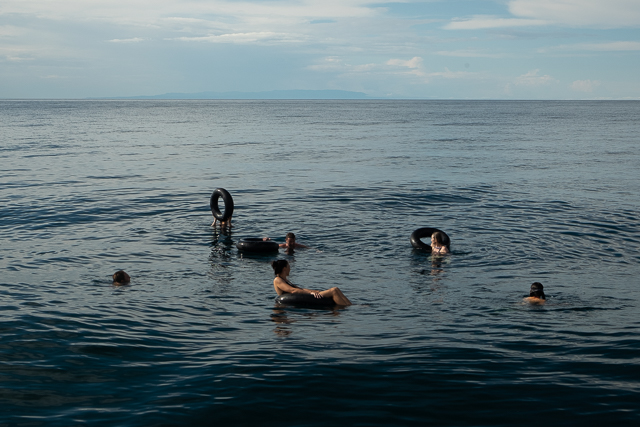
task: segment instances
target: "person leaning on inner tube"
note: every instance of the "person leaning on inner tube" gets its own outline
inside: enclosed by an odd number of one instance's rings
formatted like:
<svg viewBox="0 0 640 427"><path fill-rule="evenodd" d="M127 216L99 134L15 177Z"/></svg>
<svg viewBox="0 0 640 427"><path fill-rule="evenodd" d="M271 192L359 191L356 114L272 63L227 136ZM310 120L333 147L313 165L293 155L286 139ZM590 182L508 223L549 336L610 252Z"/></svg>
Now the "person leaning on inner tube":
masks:
<svg viewBox="0 0 640 427"><path fill-rule="evenodd" d="M292 250L298 248L302 249L306 249L310 247L307 246L296 242L296 237L294 233L290 232L288 234L287 232L285 239L285 243L279 244L280 249L281 248L285 248L287 250ZM272 240L268 237L263 237L264 242L265 241L269 241Z"/></svg>
<svg viewBox="0 0 640 427"><path fill-rule="evenodd" d="M444 236L442 232L436 230L431 236L431 254L448 254L449 250L444 243Z"/></svg>
<svg viewBox="0 0 640 427"><path fill-rule="evenodd" d="M285 243L279 245L279 247L288 249L303 248L308 248L308 246L301 244L296 242L296 237L294 233L293 232L289 232L288 234L287 232L285 239Z"/></svg>
<svg viewBox="0 0 640 427"><path fill-rule="evenodd" d="M287 278L290 272L290 266L287 260L282 259L271 262L272 267L276 276L273 282L274 288L278 295L282 295L288 293L294 294L299 293L311 294L316 298L332 298L336 305L348 306L352 304L350 300L345 296L339 288L335 287L322 291L311 290L302 288L290 282Z"/></svg>

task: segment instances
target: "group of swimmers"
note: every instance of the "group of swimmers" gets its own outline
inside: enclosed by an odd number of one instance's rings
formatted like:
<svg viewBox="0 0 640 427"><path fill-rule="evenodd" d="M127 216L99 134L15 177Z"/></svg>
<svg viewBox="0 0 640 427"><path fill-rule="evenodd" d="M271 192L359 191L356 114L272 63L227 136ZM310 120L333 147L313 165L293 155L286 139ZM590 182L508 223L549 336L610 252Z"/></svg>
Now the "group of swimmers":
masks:
<svg viewBox="0 0 640 427"><path fill-rule="evenodd" d="M339 306L348 306L353 304L351 302L338 287L333 287L323 291L307 289L294 284L288 280L291 269L289 262L284 259L279 259L271 263L275 276L273 283L274 289L279 296L287 294L310 294L316 298L332 299L335 304ZM442 255L450 253L449 249L444 243L444 234L436 230L431 236L431 244L432 254L438 255ZM546 299L543 289L543 285L539 282L535 282L531 285L529 296L524 298L524 301L534 304L544 304ZM308 248L308 246L296 242L296 237L294 233L288 232L285 237L285 243L279 244L279 247L291 251L297 248ZM130 277L124 270L120 270L113 274L113 285L127 285L130 281ZM222 222L221 226L231 226L230 218L227 223ZM267 236L262 240L270 240ZM214 221L213 226L217 223Z"/></svg>

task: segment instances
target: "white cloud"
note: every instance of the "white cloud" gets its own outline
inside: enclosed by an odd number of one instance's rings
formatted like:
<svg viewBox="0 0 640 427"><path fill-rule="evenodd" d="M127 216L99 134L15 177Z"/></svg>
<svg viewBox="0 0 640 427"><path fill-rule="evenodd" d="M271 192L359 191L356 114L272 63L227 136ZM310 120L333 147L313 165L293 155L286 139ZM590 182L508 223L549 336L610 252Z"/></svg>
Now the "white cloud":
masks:
<svg viewBox="0 0 640 427"><path fill-rule="evenodd" d="M558 81L552 77L548 75L538 75L540 70L536 69L528 72L516 78L513 83L519 86L529 86L533 87L546 85L553 82Z"/></svg>
<svg viewBox="0 0 640 427"><path fill-rule="evenodd" d="M445 25L443 29L454 30L476 30L483 29L555 25L577 27L614 28L640 27L640 0L510 0L508 4L508 10L512 17L502 17L487 15L478 15L468 18L458 18Z"/></svg>
<svg viewBox="0 0 640 427"><path fill-rule="evenodd" d="M248 43L253 43L263 41L293 42L298 43L304 41L305 37L303 36L296 36L284 33L266 32L249 32L247 33L234 33L215 35L211 35L199 37L181 37L175 38L175 40L200 42L221 43L237 43L241 44Z"/></svg>
<svg viewBox="0 0 640 427"><path fill-rule="evenodd" d="M461 71L451 71L445 67L444 71L440 72L436 72L428 73L428 77L439 77L449 79L460 79L474 77L476 76L476 73L467 72Z"/></svg>
<svg viewBox="0 0 640 427"><path fill-rule="evenodd" d="M363 0L326 0L322 2L306 0L292 2L285 0L265 2L255 1L209 0L205 1L193 0L69 0L53 1L31 0L3 0L0 4L0 15L9 14L35 15L42 19L60 20L105 21L117 23L144 25L156 25L163 19L175 17L182 18L190 18L207 16L213 19L217 17L233 17L236 23L242 21L255 24L260 23L289 21L296 18L304 21L376 16L380 9L370 7L370 2ZM390 2L401 2L401 0L393 0Z"/></svg>
<svg viewBox="0 0 640 427"><path fill-rule="evenodd" d="M580 92L589 92L587 93L593 92L594 89L600 85L600 82L596 80L578 80L573 82L571 86L570 86L572 90Z"/></svg>
<svg viewBox="0 0 640 427"><path fill-rule="evenodd" d="M382 68L379 64L371 63L353 65L345 62L341 59L336 57L325 57L322 63L308 66L306 68L313 71L330 72L335 72L349 74L370 73L372 72L379 73Z"/></svg>
<svg viewBox="0 0 640 427"><path fill-rule="evenodd" d="M620 28L625 27L640 27L640 1L636 0L513 0L508 3L509 11L515 16L523 18L548 21L555 24L582 27Z"/></svg>
<svg viewBox="0 0 640 427"><path fill-rule="evenodd" d="M477 78L476 73L457 71L452 71L445 67L443 71L427 72L424 67L423 58L419 57L414 57L410 59L404 59L392 58L383 63L371 63L356 65L349 64L338 58L334 57L326 57L321 63L308 66L307 69L324 72L335 72L345 75L354 75L363 74L379 76L401 76L404 78L409 78L413 83L417 82L423 84L429 83L432 78L456 79Z"/></svg>
<svg viewBox="0 0 640 427"><path fill-rule="evenodd" d="M141 42L145 40L144 38L130 38L128 39L114 39L108 40L108 42L117 43L134 43Z"/></svg>
<svg viewBox="0 0 640 427"><path fill-rule="evenodd" d="M19 62L32 61L35 59L31 57L22 57L18 56L6 55L5 57L7 61L12 62Z"/></svg>
<svg viewBox="0 0 640 427"><path fill-rule="evenodd" d="M445 67L444 71L428 72L423 68L423 59L420 57L415 57L409 60L391 59L386 62L386 65L409 68L409 71L404 71L400 73L403 74L414 75L424 79L423 82L428 83L431 78L460 79L473 77L477 75L474 73L459 71L452 71Z"/></svg>
<svg viewBox="0 0 640 427"><path fill-rule="evenodd" d="M322 63L308 66L307 69L318 71L333 71L340 70L344 68L344 64L342 63L341 59L334 57L325 57Z"/></svg>
<svg viewBox="0 0 640 427"><path fill-rule="evenodd" d="M174 40L248 44L313 42L321 46L372 45L375 40L379 49L386 47L379 40L389 43L390 37L384 37L384 33L394 33L398 40L407 40L407 23L420 20L394 18L387 15L387 9L373 5L367 0L326 0L322 2L311 0L238 1L228 0L69 0L53 1L31 0L1 0L0 5L0 19L18 15L26 24L20 29L29 36L22 38L23 42L47 39L54 41L60 39L45 32L64 26L67 30L59 34L69 34L73 31L82 31L84 40L90 41L94 27L101 40L105 38L113 43L131 43L146 40ZM9 32L0 25L0 37ZM405 0L390 0L391 4ZM123 33L128 37L117 37Z"/></svg>
<svg viewBox="0 0 640 427"><path fill-rule="evenodd" d="M480 51L468 50L458 50L454 51L439 51L435 54L443 56L460 57L483 58L501 58L505 56L502 54L498 54L488 53Z"/></svg>
<svg viewBox="0 0 640 427"><path fill-rule="evenodd" d="M391 59L387 61L387 65L391 65L410 68L413 69L420 68L423 60L419 57L413 57L412 59L408 60L395 59Z"/></svg>
<svg viewBox="0 0 640 427"><path fill-rule="evenodd" d="M478 15L468 19L457 19L444 26L444 29L451 30L472 30L496 28L517 27L523 27L549 25L549 22L543 20L525 19L503 18L485 15Z"/></svg>
<svg viewBox="0 0 640 427"><path fill-rule="evenodd" d="M560 51L558 50L567 51L584 51L607 52L634 51L640 51L640 42L636 41L614 41L616 42L592 43L582 43L566 45L561 45L549 48L539 49L539 53L545 53L551 50Z"/></svg>
<svg viewBox="0 0 640 427"><path fill-rule="evenodd" d="M410 70L403 70L399 72L393 72L396 74L403 74L416 76L425 79L423 83L428 83L427 77L427 73L423 69L422 63L423 59L420 57L414 57L409 60L395 59L391 59L386 62L386 65L394 67L408 68Z"/></svg>

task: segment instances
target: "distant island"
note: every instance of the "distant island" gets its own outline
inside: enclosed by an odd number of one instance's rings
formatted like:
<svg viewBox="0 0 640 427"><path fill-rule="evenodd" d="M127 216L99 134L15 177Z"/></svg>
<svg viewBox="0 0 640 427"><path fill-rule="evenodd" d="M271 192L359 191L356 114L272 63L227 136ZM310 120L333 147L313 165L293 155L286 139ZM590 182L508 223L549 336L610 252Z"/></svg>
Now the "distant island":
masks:
<svg viewBox="0 0 640 427"><path fill-rule="evenodd" d="M191 99L236 99L240 100L255 99L307 99L311 100L332 99L375 99L361 92L357 92L338 90L272 90L274 91L254 92L241 92L237 91L231 92L210 92L188 93L167 93L159 95L142 96L88 98L91 99L182 99L186 100Z"/></svg>

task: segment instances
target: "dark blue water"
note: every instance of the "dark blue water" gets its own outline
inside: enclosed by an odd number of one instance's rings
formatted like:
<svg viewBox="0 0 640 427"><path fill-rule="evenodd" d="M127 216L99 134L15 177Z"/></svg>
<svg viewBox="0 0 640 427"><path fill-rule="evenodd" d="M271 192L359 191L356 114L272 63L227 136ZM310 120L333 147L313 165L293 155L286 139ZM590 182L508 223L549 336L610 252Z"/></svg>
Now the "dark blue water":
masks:
<svg viewBox="0 0 640 427"><path fill-rule="evenodd" d="M129 426L174 425L442 425L637 424L640 419L640 187L639 102L203 101L0 101L0 425L59 426L94 424ZM339 286L355 305L337 311L276 307L270 262L278 257L290 259L293 281L311 289ZM269 236L281 242L288 230L313 249L271 256L246 256L234 248L239 238ZM453 255L440 260L414 251L408 241L412 231L420 227L438 227L451 235ZM210 228L209 196L216 187L226 188L235 198L234 228L229 232ZM533 281L543 282L548 299L544 307L521 303ZM130 286L113 287L109 276L122 267L133 277Z"/></svg>

